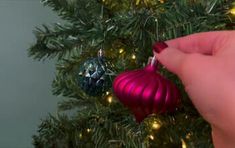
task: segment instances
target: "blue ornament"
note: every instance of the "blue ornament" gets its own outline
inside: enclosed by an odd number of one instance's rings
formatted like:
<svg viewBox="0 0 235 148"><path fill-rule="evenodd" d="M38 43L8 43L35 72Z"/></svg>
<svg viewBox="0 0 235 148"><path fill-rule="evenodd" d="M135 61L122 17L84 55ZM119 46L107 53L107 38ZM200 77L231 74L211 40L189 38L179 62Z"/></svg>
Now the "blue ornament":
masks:
<svg viewBox="0 0 235 148"><path fill-rule="evenodd" d="M84 62L81 67L79 71L78 82L81 89L87 94L91 96L98 96L102 94L108 90L112 87L112 80L111 76L112 74L108 71L112 71L110 70L109 69L110 65L106 60L103 55L103 52L100 50L98 53L98 57L96 58L91 58Z"/></svg>

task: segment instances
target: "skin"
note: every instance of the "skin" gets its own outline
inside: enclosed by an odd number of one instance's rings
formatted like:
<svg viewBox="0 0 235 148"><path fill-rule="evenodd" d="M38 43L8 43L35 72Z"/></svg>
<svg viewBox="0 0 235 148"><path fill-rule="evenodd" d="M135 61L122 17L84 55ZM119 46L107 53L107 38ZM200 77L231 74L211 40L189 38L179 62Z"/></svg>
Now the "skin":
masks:
<svg viewBox="0 0 235 148"><path fill-rule="evenodd" d="M164 50L160 53L154 53L158 60L170 71L176 74L183 82L186 91L190 97L193 103L201 115L211 124L212 130L212 135L214 146L217 148L235 148L235 74L235 31L218 31L216 32L211 32L199 33L172 40L166 41L166 43L169 47Z"/></svg>

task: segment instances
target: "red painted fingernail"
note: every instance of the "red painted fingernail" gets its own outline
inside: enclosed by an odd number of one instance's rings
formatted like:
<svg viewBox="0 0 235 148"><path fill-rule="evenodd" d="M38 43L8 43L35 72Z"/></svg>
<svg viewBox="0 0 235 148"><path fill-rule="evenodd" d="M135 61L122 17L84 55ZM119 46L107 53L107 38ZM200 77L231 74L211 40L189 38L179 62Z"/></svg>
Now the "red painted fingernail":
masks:
<svg viewBox="0 0 235 148"><path fill-rule="evenodd" d="M152 48L155 52L159 53L163 51L164 49L168 47L168 45L164 42L158 42L154 44Z"/></svg>

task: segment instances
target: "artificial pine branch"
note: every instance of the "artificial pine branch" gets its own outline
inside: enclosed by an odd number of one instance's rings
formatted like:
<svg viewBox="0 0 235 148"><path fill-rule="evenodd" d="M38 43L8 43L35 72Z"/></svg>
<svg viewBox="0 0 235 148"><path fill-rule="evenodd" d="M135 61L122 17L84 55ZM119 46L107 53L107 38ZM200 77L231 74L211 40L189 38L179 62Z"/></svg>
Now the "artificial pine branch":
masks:
<svg viewBox="0 0 235 148"><path fill-rule="evenodd" d="M63 19L67 21L65 24L55 24L53 28L45 25L35 30L36 42L29 50L29 55L34 58L39 60L49 58L57 58L56 76L52 86L54 95L66 97L66 99L59 104L59 113L55 116L50 115L47 119L42 120L38 130L38 134L33 136L35 148L44 148L101 147L138 147L142 148L147 147L180 147L183 139L189 147L212 147L209 124L204 121L193 106L185 91L181 82L177 77L169 73L166 69L162 68L161 73L176 83L180 89L182 94L182 104L174 114L160 115L153 115L140 124L136 123L131 113L114 98L111 104L105 103L105 94L99 96L91 97L87 95L79 88L76 80L77 74L79 68L87 58L96 56L98 51L102 46L107 54L106 56L113 65L116 73L119 73L127 69L139 68L146 64L148 56L152 56L151 46L155 41L166 40L198 32L226 29L230 21L226 14L227 9L231 6L231 2L224 0L201 0L197 1L193 0L163 0L159 1L133 0L129 1L111 0L99 1L101 0L42 0L43 4L51 7ZM152 119L162 122L161 128L156 131L152 130L151 123ZM130 58L133 53L137 55L135 63ZM123 49L124 54L120 56L119 49ZM151 140L150 134L156 138Z"/></svg>

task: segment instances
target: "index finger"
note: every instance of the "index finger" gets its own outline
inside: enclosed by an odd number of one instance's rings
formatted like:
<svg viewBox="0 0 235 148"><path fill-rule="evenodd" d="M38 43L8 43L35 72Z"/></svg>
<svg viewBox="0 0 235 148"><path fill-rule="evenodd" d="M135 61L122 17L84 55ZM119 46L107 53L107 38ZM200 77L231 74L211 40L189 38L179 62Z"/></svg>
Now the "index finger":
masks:
<svg viewBox="0 0 235 148"><path fill-rule="evenodd" d="M178 38L166 41L165 43L170 47L175 48L187 53L199 53L212 55L214 52L216 50L221 48L226 40L230 37L235 36L235 31L213 31L215 32L210 32L198 33L190 35L183 37Z"/></svg>

